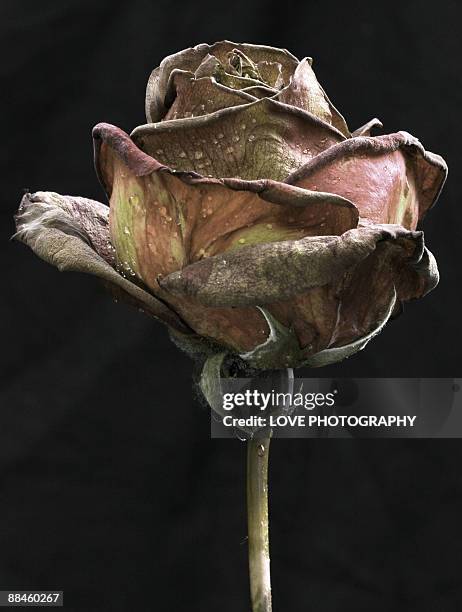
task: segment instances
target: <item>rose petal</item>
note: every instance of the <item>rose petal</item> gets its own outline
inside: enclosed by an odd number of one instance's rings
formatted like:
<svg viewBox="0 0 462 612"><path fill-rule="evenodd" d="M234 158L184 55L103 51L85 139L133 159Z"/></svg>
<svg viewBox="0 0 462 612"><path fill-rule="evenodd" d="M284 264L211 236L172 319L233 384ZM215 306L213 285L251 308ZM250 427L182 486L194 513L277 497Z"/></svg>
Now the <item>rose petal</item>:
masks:
<svg viewBox="0 0 462 612"><path fill-rule="evenodd" d="M277 90L264 85L256 85L241 89L240 91L249 95L251 95L256 99L268 98L269 97L273 98L277 95Z"/></svg>
<svg viewBox="0 0 462 612"><path fill-rule="evenodd" d="M378 243L383 243L387 256L392 254L398 264L392 269L396 277L393 283L399 286L402 274L422 276L422 271L417 272L414 267L422 258L422 232L411 232L398 225L376 225L370 224L350 230L339 236L309 237L294 241L286 241L245 247L235 252L218 255L192 264L162 279L161 284L163 288L175 294L186 295L206 305L221 306L264 305L288 300L305 293L311 289L329 284L338 286L347 274L376 252Z"/></svg>
<svg viewBox="0 0 462 612"><path fill-rule="evenodd" d="M219 59L213 55L207 54L202 60L194 72L194 77L198 79L205 77L214 77L220 69L224 69ZM173 72L178 69L175 69L171 74L169 78L169 82L171 82ZM168 105L168 98L167 97L166 101Z"/></svg>
<svg viewBox="0 0 462 612"><path fill-rule="evenodd" d="M431 254L424 246L423 234L419 233L412 241L406 235L397 233L394 243L391 247L387 241L378 243L374 255L361 262L343 281L340 294L337 324L330 342L330 346L341 346L350 342L355 338L367 335L376 325L381 316L388 308L393 290L396 289L397 298L399 303L424 296L437 285L439 278L435 260Z"/></svg>
<svg viewBox="0 0 462 612"><path fill-rule="evenodd" d="M441 190L447 175L447 166L440 156L425 151L419 141L405 131L385 136L352 138L330 148L288 177L287 182L309 189L317 189L339 194L355 203L359 210L361 217L377 223L398 223L409 229L415 229L419 220L423 218L426 212L435 202Z"/></svg>
<svg viewBox="0 0 462 612"><path fill-rule="evenodd" d="M321 88L328 103L332 118L331 121L332 125L343 134L347 138L352 137L348 127L345 119L338 109L336 108L327 95L325 91L321 85Z"/></svg>
<svg viewBox="0 0 462 612"><path fill-rule="evenodd" d="M237 91L218 82L214 79L209 77L202 77L198 79L194 79L193 73L177 70L172 73L173 88L175 93L175 98L166 115L164 120L177 119L194 116L199 116L211 113L221 109L249 103L256 100L256 97L248 93L241 91Z"/></svg>
<svg viewBox="0 0 462 612"><path fill-rule="evenodd" d="M307 112L268 98L252 103L223 109L208 115L141 126L133 131L132 138L143 151L159 160L164 164L179 170L196 172L217 177L238 177L246 179L270 178L281 181L321 152L342 141L344 137L339 131Z"/></svg>
<svg viewBox="0 0 462 612"><path fill-rule="evenodd" d="M170 74L175 69L186 70L194 73L207 55L215 56L224 66L229 52L238 49L250 57L254 62L267 61L280 63L284 82L288 83L292 74L297 66L298 60L286 50L259 45L239 44L228 41L223 41L212 45L202 44L169 56L162 61L159 67L152 72L148 82L146 94L146 116L148 122L160 121L168 111L165 101Z"/></svg>
<svg viewBox="0 0 462 612"><path fill-rule="evenodd" d="M281 63L277 62L272 62L265 60L257 63L257 67L263 81L273 88L278 89L282 88L284 85L284 80Z"/></svg>
<svg viewBox="0 0 462 612"><path fill-rule="evenodd" d="M364 349L370 340L380 333L390 318L394 310L396 302L396 290L393 289L386 308L381 316L377 320L374 327L366 334L357 338L351 342L337 347L328 348L312 354L307 357L303 363L304 366L313 367L323 367L343 360Z"/></svg>
<svg viewBox="0 0 462 612"><path fill-rule="evenodd" d="M331 103L324 91L317 81L315 74L311 66L310 58L304 58L298 65L289 84L279 93L274 98L286 104L300 108L314 115L329 124L334 125L344 136L349 137L350 135L344 119Z"/></svg>
<svg viewBox="0 0 462 612"><path fill-rule="evenodd" d="M343 346L368 335L376 328L388 310L392 296L396 295L398 304L413 299L422 297L436 286L439 278L436 263L432 255L424 246L422 233L416 233L411 237L405 232L395 231L392 239L379 240L374 251L345 274L340 283L325 285L298 296L289 301L272 305L268 308L283 324L294 329L302 347L306 347L311 355L329 347Z"/></svg>
<svg viewBox="0 0 462 612"><path fill-rule="evenodd" d="M36 243L46 257L51 258L55 255L54 251L46 251L47 243L43 239L47 231L53 229L69 236L76 237L94 250L96 254L112 267L115 265L115 253L110 241L108 225L109 210L108 206L96 201L82 197L68 196L63 196L54 192L39 192L33 193L26 193L22 199L15 219L17 228L17 232L14 237L34 249Z"/></svg>
<svg viewBox="0 0 462 612"><path fill-rule="evenodd" d="M134 283L125 278L114 269L115 262L114 251L110 242L108 224L108 207L98 202L80 197L64 196L51 192L39 192L23 196L16 220L17 230L15 238L26 244L43 260L55 266L61 271L72 271L88 273L98 277L108 283L149 314L183 333L192 333L175 312Z"/></svg>
<svg viewBox="0 0 462 612"><path fill-rule="evenodd" d="M269 329L263 316L256 308L246 307L239 308L205 307L194 300L189 299L185 296L173 296L163 292L165 297L173 307L197 334L234 352L248 351L265 341L269 333Z"/></svg>
<svg viewBox="0 0 462 612"><path fill-rule="evenodd" d="M336 293L336 288L334 284L327 284L315 287L286 301L273 303L267 306L268 310L284 325L294 331L300 347L304 347L306 354L312 354L324 349L330 344L338 320L339 298Z"/></svg>

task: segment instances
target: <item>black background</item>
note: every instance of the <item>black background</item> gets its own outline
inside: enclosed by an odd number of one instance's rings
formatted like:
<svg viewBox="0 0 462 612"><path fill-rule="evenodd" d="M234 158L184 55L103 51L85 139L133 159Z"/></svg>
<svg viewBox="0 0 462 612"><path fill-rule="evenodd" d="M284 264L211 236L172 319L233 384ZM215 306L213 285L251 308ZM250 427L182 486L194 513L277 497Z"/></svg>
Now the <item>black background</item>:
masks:
<svg viewBox="0 0 462 612"><path fill-rule="evenodd" d="M2 91L1 271L2 383L0 404L0 588L64 589L67 610L191 610L228 612L248 609L244 480L245 445L239 441L209 440L209 415L193 393L190 361L169 342L165 330L126 305L114 304L94 278L56 272L23 246L7 240L13 232L12 216L25 187L105 199L93 171L90 130L100 120L113 123L128 131L144 121L144 89L150 71L165 55L194 44L226 39L288 47L296 56L313 55L318 77L353 129L377 115L389 133L403 128L421 139L426 148L444 155L452 172L441 199L425 220L427 243L437 257L442 278L437 290L413 304L359 355L322 373L349 376L460 376L462 328L460 321L460 207L457 175L460 167L462 89L460 25L462 10L456 1L427 4L418 0L395 3L242 1L177 4L169 0L4 2L0 14ZM271 535L275 611L459 611L462 605L462 446L460 440L301 440L273 441L271 463Z"/></svg>

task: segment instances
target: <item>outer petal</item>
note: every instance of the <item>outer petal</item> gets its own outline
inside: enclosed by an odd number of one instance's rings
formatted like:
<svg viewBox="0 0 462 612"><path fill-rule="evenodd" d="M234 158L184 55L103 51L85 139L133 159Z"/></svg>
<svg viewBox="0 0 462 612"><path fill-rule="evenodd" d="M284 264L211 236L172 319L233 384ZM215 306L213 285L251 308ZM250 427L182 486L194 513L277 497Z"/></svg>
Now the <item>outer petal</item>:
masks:
<svg viewBox="0 0 462 612"><path fill-rule="evenodd" d="M114 250L109 239L108 218L109 211L107 206L95 201L80 197L64 196L51 192L37 192L33 194L26 194L23 198L16 218L17 230L15 238L27 244L39 257L63 271L83 272L97 276L106 282L129 300L148 313L182 333L192 332L175 313L163 303L145 291L141 287L125 278L114 269L115 261Z"/></svg>
<svg viewBox="0 0 462 612"><path fill-rule="evenodd" d="M444 161L440 156L425 151L419 141L405 131L390 135L375 137L358 137L347 140L322 153L287 178L287 182L309 189L327 191L338 194L353 201L360 211L360 216L376 223L398 223L409 229L415 229L418 223L436 200L446 179L447 167Z"/></svg>
<svg viewBox="0 0 462 612"><path fill-rule="evenodd" d="M235 252L222 254L194 263L179 271L172 273L161 281L161 285L170 292L189 295L205 305L221 306L236 305L264 305L287 300L303 294L313 288L330 284L336 286L343 281L346 274L354 271L373 254L383 262L391 255L400 265L392 270L396 277L393 282L398 285L403 284L403 293L407 286L401 279L403 274L416 274L419 280L414 291L421 295L427 292L434 281L414 267L423 259L423 240L421 232L411 232L398 225L376 225L368 224L348 231L340 236L320 236L245 247ZM378 246L383 244L386 252L382 253Z"/></svg>
<svg viewBox="0 0 462 612"><path fill-rule="evenodd" d="M193 171L215 177L239 177L245 179L271 178L275 180L283 180L293 172L333 145L345 140L343 134L333 127L310 113L268 98L254 102L220 110L210 114L189 119L174 120L140 126L133 131L132 138L142 150L169 167L184 171Z"/></svg>
<svg viewBox="0 0 462 612"><path fill-rule="evenodd" d="M290 326L295 330L301 346L311 355L327 348L347 346L381 329L392 313L399 309L403 302L423 296L436 286L439 278L436 263L430 252L424 247L423 236L420 232L407 232L402 227L383 226L363 226L357 230L370 239L375 234L376 248L365 258L347 270L339 282L333 282L300 295L295 296L292 300L271 305L269 309L284 325ZM362 340L361 349L366 344ZM355 345L355 351L360 349Z"/></svg>
<svg viewBox="0 0 462 612"><path fill-rule="evenodd" d="M305 363L316 366L342 359L363 348L370 339L381 330L399 302L419 297L431 290L438 283L438 271L433 257L424 246L422 232L411 232L398 225L375 225L367 223L338 237L308 238L296 241L248 247L238 252L215 257L193 264L182 271L174 273L161 281L162 287L176 294L180 293L207 305L227 304L264 306L277 324L287 330L287 337L281 340L282 352L275 345L273 367L295 367ZM246 358L258 367L268 367L267 342L262 344L266 358L265 365L259 363L259 348L246 354Z"/></svg>
<svg viewBox="0 0 462 612"><path fill-rule="evenodd" d="M260 45L240 44L227 41L223 41L211 45L201 44L169 56L162 61L159 67L152 72L148 82L146 94L146 116L148 122L156 122L161 120L168 111L169 104L168 100L172 101L168 90L171 72L176 69L195 72L206 56L211 55L218 59L224 65L226 61L228 53L237 49L250 56L254 62L267 61L280 64L283 81L287 84L298 63L297 59L286 50Z"/></svg>
<svg viewBox="0 0 462 612"><path fill-rule="evenodd" d="M376 327L378 321L389 308L396 290L396 304L393 312L399 311L401 303L424 296L436 286L439 280L438 270L433 256L424 245L423 233L419 232L408 234L398 228L394 232L394 242L383 240L378 243L373 257L363 261L343 279L340 289L340 301L336 326L328 346L342 346L351 342L358 337L363 337Z"/></svg>

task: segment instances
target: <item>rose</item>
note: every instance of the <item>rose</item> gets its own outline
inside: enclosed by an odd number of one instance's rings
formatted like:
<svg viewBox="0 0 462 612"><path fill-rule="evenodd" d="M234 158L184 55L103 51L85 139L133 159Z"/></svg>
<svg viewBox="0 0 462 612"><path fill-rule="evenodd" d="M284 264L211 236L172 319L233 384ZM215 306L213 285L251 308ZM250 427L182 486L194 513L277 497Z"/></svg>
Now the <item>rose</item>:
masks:
<svg viewBox="0 0 462 612"><path fill-rule="evenodd" d="M191 48L166 58L150 77L146 97L147 124L136 128L131 137L112 125L100 124L93 131L97 172L110 200L110 207L86 199L41 192L24 196L17 218L17 237L30 246L39 256L62 269L85 271L102 277L116 292L167 324L176 342L190 351L228 351L241 356L254 367L269 368L325 364L341 359L361 349L408 300L423 296L438 283L438 270L417 226L436 199L446 178L446 166L441 157L425 151L417 139L404 132L371 138L370 128L382 125L376 119L352 133L317 81L308 58L300 62L287 51L261 46L222 42Z"/></svg>

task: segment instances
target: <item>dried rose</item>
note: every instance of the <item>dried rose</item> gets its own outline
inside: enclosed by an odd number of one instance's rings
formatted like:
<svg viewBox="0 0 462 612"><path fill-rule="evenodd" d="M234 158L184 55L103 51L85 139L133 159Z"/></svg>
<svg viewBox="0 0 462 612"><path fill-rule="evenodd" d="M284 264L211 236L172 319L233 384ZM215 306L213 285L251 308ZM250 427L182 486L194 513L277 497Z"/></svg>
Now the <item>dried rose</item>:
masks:
<svg viewBox="0 0 462 612"><path fill-rule="evenodd" d="M225 350L242 356L252 366L263 368L321 365L340 360L363 348L407 300L423 296L438 283L437 265L416 227L437 198L448 171L441 157L425 151L419 141L405 132L371 138L370 128L382 125L376 119L352 133L317 81L308 58L300 62L287 51L263 46L222 42L212 45L200 45L165 58L149 79L146 100L147 124L136 128L130 137L117 127L100 123L93 131L97 172L109 198L110 207L87 199L42 192L24 196L17 218L17 237L30 246L40 257L64 270L79 270L100 276L117 292L167 324L178 344L189 350Z"/></svg>

